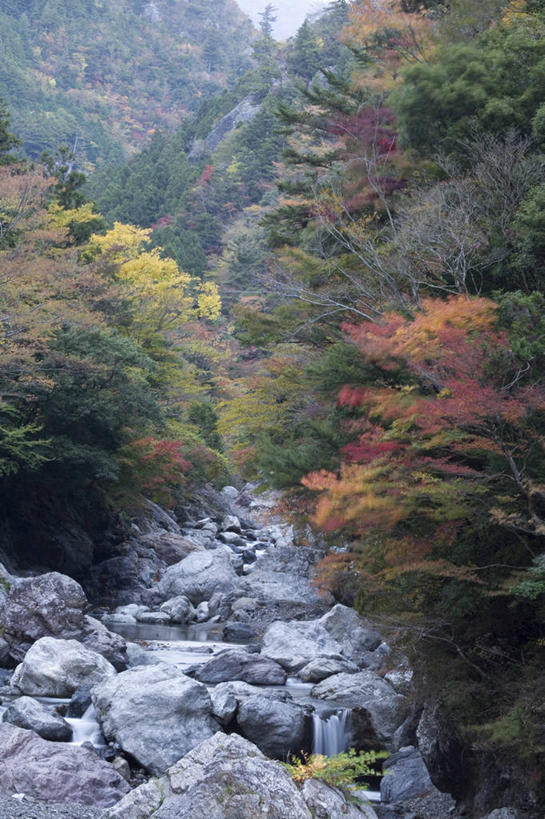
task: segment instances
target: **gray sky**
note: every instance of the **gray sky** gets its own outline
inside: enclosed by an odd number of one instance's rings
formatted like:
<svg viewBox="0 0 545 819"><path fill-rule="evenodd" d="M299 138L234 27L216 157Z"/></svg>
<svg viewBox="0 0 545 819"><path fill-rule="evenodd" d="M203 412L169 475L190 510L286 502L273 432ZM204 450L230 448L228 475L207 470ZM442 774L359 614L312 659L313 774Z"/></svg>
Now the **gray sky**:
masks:
<svg viewBox="0 0 545 819"><path fill-rule="evenodd" d="M257 24L259 19L259 15L270 1L276 8L277 21L275 25L274 36L281 40L293 36L308 14L316 11L326 6L328 2L320 2L320 0L236 0L241 9Z"/></svg>

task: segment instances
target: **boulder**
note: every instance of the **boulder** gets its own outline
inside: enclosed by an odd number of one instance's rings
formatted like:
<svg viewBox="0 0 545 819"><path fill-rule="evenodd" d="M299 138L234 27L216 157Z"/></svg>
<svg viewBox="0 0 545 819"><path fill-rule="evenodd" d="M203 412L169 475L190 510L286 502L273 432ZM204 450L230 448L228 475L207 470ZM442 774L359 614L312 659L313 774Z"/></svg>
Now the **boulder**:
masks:
<svg viewBox="0 0 545 819"><path fill-rule="evenodd" d="M241 529L241 525L240 521L238 517L234 515L226 515L222 521L221 528L223 532L231 532L240 533Z"/></svg>
<svg viewBox="0 0 545 819"><path fill-rule="evenodd" d="M228 556L221 551L194 552L183 560L167 569L158 585L158 591L164 600L180 595L187 596L194 605L209 600L215 592L229 593L234 590L237 577Z"/></svg>
<svg viewBox="0 0 545 819"><path fill-rule="evenodd" d="M21 578L11 589L3 607L2 620L4 631L3 635L9 644L11 656L17 661L21 661L32 644L43 637L78 638L84 629L84 610L87 605L87 599L81 585L71 578L57 572L51 572L37 577Z"/></svg>
<svg viewBox="0 0 545 819"><path fill-rule="evenodd" d="M383 765L384 775L380 784L381 801L385 803L391 803L424 796L435 789L421 754L414 746L407 746L388 758Z"/></svg>
<svg viewBox="0 0 545 819"><path fill-rule="evenodd" d="M366 652L373 651L379 647L382 638L376 629L358 615L355 610L341 604L337 604L321 618L319 622L326 630L342 647L343 655L354 662L359 663L361 658Z"/></svg>
<svg viewBox="0 0 545 819"><path fill-rule="evenodd" d="M14 690L32 696L71 697L75 690L84 683L91 684L97 683L116 675L114 667L105 658L74 640L63 640L50 637L43 637L28 650L22 663L16 667L10 684Z"/></svg>
<svg viewBox="0 0 545 819"><path fill-rule="evenodd" d="M348 803L344 794L339 790L329 786L323 781L316 779L307 779L303 785L302 794L306 804L310 810L313 819L330 819L337 817L344 819L377 819L376 813L371 806Z"/></svg>
<svg viewBox="0 0 545 819"><path fill-rule="evenodd" d="M203 551L204 547L200 539L186 535L177 534L172 532L158 532L143 536L139 539L142 544L148 546L155 551L158 558L167 566L177 563L195 551Z"/></svg>
<svg viewBox="0 0 545 819"><path fill-rule="evenodd" d="M239 680L256 685L284 685L287 675L283 668L277 663L265 657L239 650L226 650L214 657L199 670L195 676L199 681L209 684L214 684L228 681Z"/></svg>
<svg viewBox="0 0 545 819"><path fill-rule="evenodd" d="M186 753L217 730L217 724L211 716L212 706L209 694L205 686L186 676L174 667L162 663L149 666L138 666L122 673L94 687L91 696L105 737L118 743L124 751L130 754L144 767L154 774L160 774Z"/></svg>
<svg viewBox="0 0 545 819"><path fill-rule="evenodd" d="M234 501L239 496L239 491L236 487L228 485L222 488L221 493L231 500Z"/></svg>
<svg viewBox="0 0 545 819"><path fill-rule="evenodd" d="M305 747L305 734L307 710L303 705L294 701L285 688L274 691L263 689L241 682L232 682L218 684L211 694L214 714L222 724L240 732L248 739L256 744L267 756L285 759L289 752L299 752Z"/></svg>
<svg viewBox="0 0 545 819"><path fill-rule="evenodd" d="M359 721L362 725L366 723L365 728L369 733L366 737L356 736L355 739L371 748L378 745L390 750L394 750L394 734L407 715L408 707L406 698L398 694L392 686L373 671L366 670L354 674L342 673L329 677L312 688L311 696L334 703L340 706L362 712L366 719Z"/></svg>
<svg viewBox="0 0 545 819"><path fill-rule="evenodd" d="M516 809L510 808L505 807L503 808L495 809L484 818L486 819L518 819L518 813Z"/></svg>
<svg viewBox="0 0 545 819"><path fill-rule="evenodd" d="M30 697L25 696L12 701L8 706L2 717L2 721L24 729L32 730L46 740L62 742L70 741L72 737L72 728L61 716L47 709L45 705Z"/></svg>
<svg viewBox="0 0 545 819"><path fill-rule="evenodd" d="M276 661L289 671L297 671L317 657L342 660L341 647L337 641L333 639L321 624L317 621L298 622L294 621L288 622L276 621L269 626L265 632L263 639L262 654Z"/></svg>
<svg viewBox="0 0 545 819"><path fill-rule="evenodd" d="M179 595L164 602L160 607L160 611L166 613L172 623L183 624L191 622L195 616L195 611L189 599L183 595Z"/></svg>
<svg viewBox="0 0 545 819"><path fill-rule="evenodd" d="M50 803L75 803L104 808L114 805L129 791L129 787L109 763L102 760L92 751L82 747L44 740L35 733L3 722L0 726L0 789L9 793L23 793Z"/></svg>
<svg viewBox="0 0 545 819"><path fill-rule="evenodd" d="M171 619L168 613L164 611L146 611L138 614L136 617L137 622L150 625L166 625L170 623Z"/></svg>
<svg viewBox="0 0 545 819"><path fill-rule="evenodd" d="M348 660L340 660L323 657L317 657L309 662L298 672L297 676L304 682L318 683L324 679L335 674L344 672L349 673L357 673L359 669L356 664Z"/></svg>
<svg viewBox="0 0 545 819"><path fill-rule="evenodd" d="M304 819L311 819L312 815L296 785L279 763L268 759L251 743L236 734L227 735L219 733L202 743L171 767L161 779L149 782L133 791L108 812L109 819L179 819L184 816L193 819Z"/></svg>
<svg viewBox="0 0 545 819"><path fill-rule="evenodd" d="M88 648L106 658L114 667L118 672L126 669L128 664L127 653L127 646L125 640L119 635L107 629L105 625L93 617L85 616L82 634L79 638L80 642Z"/></svg>

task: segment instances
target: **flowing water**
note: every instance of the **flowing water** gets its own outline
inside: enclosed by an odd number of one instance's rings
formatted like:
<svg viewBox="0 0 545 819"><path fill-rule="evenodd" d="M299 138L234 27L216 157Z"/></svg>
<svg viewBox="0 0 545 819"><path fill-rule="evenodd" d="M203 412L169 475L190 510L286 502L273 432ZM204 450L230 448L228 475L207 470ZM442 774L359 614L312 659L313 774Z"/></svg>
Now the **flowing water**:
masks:
<svg viewBox="0 0 545 819"><path fill-rule="evenodd" d="M313 742L312 753L317 754L322 754L326 756L332 756L348 750L350 746L352 736L351 727L351 711L347 709L340 709L332 714L323 714L315 711L312 716L313 720Z"/></svg>
<svg viewBox="0 0 545 819"><path fill-rule="evenodd" d="M94 706L90 705L84 713L81 718L64 717L72 728L73 733L71 743L75 745L81 745L86 742L91 743L94 747L99 748L107 747L98 723Z"/></svg>

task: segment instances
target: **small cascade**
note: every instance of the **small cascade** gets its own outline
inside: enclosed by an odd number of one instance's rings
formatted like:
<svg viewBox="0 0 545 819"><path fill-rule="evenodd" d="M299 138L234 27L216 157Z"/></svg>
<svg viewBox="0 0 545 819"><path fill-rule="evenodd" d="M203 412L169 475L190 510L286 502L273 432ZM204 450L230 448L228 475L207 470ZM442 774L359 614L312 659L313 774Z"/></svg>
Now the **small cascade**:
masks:
<svg viewBox="0 0 545 819"><path fill-rule="evenodd" d="M327 756L331 756L348 750L351 740L351 710L347 709L340 709L332 714L326 715L315 712L313 714L313 737L312 750L313 754L321 754Z"/></svg>
<svg viewBox="0 0 545 819"><path fill-rule="evenodd" d="M72 728L73 734L71 744L77 745L81 745L86 742L90 742L94 747L105 747L106 744L98 722L94 706L90 705L84 713L81 718L65 718Z"/></svg>

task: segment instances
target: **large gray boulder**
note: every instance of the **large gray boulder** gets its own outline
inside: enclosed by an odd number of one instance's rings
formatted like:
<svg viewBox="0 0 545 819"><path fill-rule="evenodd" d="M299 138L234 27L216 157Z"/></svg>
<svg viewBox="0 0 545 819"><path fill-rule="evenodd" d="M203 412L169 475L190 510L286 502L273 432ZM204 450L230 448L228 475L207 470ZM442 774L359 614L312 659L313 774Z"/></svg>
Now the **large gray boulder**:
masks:
<svg viewBox="0 0 545 819"><path fill-rule="evenodd" d="M160 664L132 668L96 686L92 692L93 703L105 737L118 742L122 749L133 756L140 764L154 774L160 774L195 746L215 733L219 727L211 715L212 705L207 688L202 684L188 677L172 666Z"/></svg>
<svg viewBox="0 0 545 819"><path fill-rule="evenodd" d="M0 789L9 793L23 793L49 803L76 803L102 808L108 808L120 800L130 788L110 764L100 759L93 751L64 743L46 741L33 732L4 723L0 725Z"/></svg>
<svg viewBox="0 0 545 819"><path fill-rule="evenodd" d="M359 664L368 652L377 649L382 640L379 632L357 614L356 610L337 603L333 608L320 618L320 623L326 630L342 647L342 652L345 657Z"/></svg>
<svg viewBox="0 0 545 819"><path fill-rule="evenodd" d="M304 682L308 682L317 683L328 677L342 672L351 673L356 673L360 670L356 664L348 660L340 660L323 657L317 657L309 662L298 672L297 676Z"/></svg>
<svg viewBox="0 0 545 819"><path fill-rule="evenodd" d="M162 531L150 534L140 537L140 543L148 546L154 550L158 557L165 565L169 566L179 562L193 552L205 550L200 538Z"/></svg>
<svg viewBox="0 0 545 819"><path fill-rule="evenodd" d="M433 784L421 754L414 746L407 746L387 759L383 765L384 775L380 784L381 801L385 803L391 803L424 796L436 790Z"/></svg>
<svg viewBox="0 0 545 819"><path fill-rule="evenodd" d="M219 550L203 552L194 552L183 560L167 569L158 585L158 592L164 600L180 595L186 596L194 604L209 600L215 592L230 593L234 590L237 577L228 555Z"/></svg>
<svg viewBox="0 0 545 819"><path fill-rule="evenodd" d="M268 756L285 759L290 752L298 753L304 748L307 708L294 700L285 689L267 690L241 682L231 682L218 684L211 694L214 714L222 724L228 726L230 730L237 730L254 743Z"/></svg>
<svg viewBox="0 0 545 819"><path fill-rule="evenodd" d="M84 611L87 605L87 599L81 585L67 576L54 571L37 577L21 578L11 589L8 597L5 601L2 614L3 635L9 644L11 656L19 662L33 643L43 637L78 638L84 629Z"/></svg>
<svg viewBox="0 0 545 819"><path fill-rule="evenodd" d="M238 650L226 650L213 658L200 669L194 676L203 683L214 684L228 681L239 680L256 685L284 685L287 676L285 670L276 662L258 654L251 654L246 651Z"/></svg>
<svg viewBox="0 0 545 819"><path fill-rule="evenodd" d="M289 671L297 671L316 657L343 660L341 645L331 637L324 627L318 621L292 622L275 621L265 631L261 653L265 656L273 659Z"/></svg>
<svg viewBox="0 0 545 819"><path fill-rule="evenodd" d="M367 670L354 674L342 673L329 677L312 688L310 696L362 712L367 719L363 720L370 735L357 738L364 741L369 747L373 747L373 743L394 751L394 736L396 731L403 722L408 712L407 699L396 692L392 685L384 680L375 672Z"/></svg>
<svg viewBox="0 0 545 819"><path fill-rule="evenodd" d="M183 624L191 622L195 617L195 610L190 601L185 595L179 595L164 602L160 607L160 611L166 613L172 623Z"/></svg>
<svg viewBox="0 0 545 819"><path fill-rule="evenodd" d="M27 652L22 663L16 668L11 681L11 687L16 691L32 696L69 697L84 683L91 685L116 675L114 667L101 655L87 648L75 640L63 640L50 637L42 637Z"/></svg>
<svg viewBox="0 0 545 819"><path fill-rule="evenodd" d="M193 750L171 767L161 779L150 782L136 789L108 812L109 819L178 819L185 817L193 819L291 819L311 819L312 815L297 787L279 763L268 759L254 745L238 735L217 734Z"/></svg>
<svg viewBox="0 0 545 819"><path fill-rule="evenodd" d="M47 709L45 705L30 697L25 696L12 701L8 706L2 717L2 721L24 729L32 730L44 739L52 741L65 742L70 741L72 737L72 728L61 716Z"/></svg>

